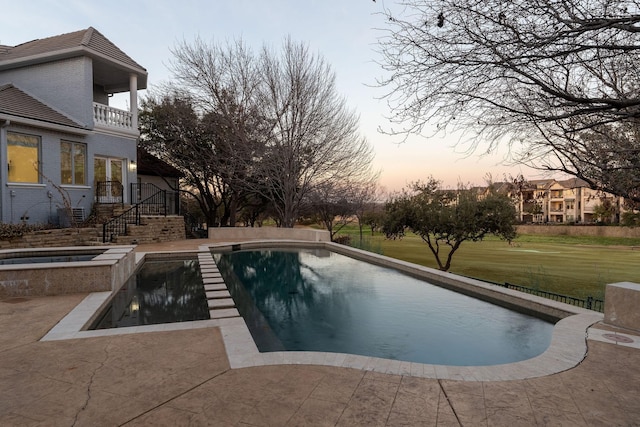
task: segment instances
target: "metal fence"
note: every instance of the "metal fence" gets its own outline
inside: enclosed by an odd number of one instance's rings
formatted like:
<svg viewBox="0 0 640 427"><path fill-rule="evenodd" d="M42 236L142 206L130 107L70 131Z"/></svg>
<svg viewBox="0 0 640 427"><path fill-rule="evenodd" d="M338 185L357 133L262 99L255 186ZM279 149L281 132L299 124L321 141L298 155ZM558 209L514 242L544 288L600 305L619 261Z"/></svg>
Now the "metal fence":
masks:
<svg viewBox="0 0 640 427"><path fill-rule="evenodd" d="M516 285L507 282L503 284L495 283L498 285L511 289L542 297L556 301L565 303L591 310L602 312L604 312L604 301L590 296L585 299L582 299L555 293L517 285Z"/></svg>
<svg viewBox="0 0 640 427"><path fill-rule="evenodd" d="M123 185L118 181L101 181L96 183L96 202L106 204L124 204L123 195Z"/></svg>
<svg viewBox="0 0 640 427"><path fill-rule="evenodd" d="M179 192L171 190L163 189L152 183L131 183L130 200L131 205L145 201L149 211L148 214L176 215L180 214L180 205Z"/></svg>

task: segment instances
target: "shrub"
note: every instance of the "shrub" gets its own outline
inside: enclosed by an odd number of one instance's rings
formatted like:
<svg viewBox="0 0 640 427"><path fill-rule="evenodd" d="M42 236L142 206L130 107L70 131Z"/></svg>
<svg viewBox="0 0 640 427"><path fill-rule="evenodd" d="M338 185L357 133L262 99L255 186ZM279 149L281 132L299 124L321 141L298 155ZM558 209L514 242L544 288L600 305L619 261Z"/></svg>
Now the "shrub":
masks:
<svg viewBox="0 0 640 427"><path fill-rule="evenodd" d="M344 245L350 245L351 239L352 238L348 235L339 235L341 236L336 236L333 241L336 243Z"/></svg>
<svg viewBox="0 0 640 427"><path fill-rule="evenodd" d="M621 222L623 226L633 227L640 226L640 213L636 212L627 211L622 214Z"/></svg>
<svg viewBox="0 0 640 427"><path fill-rule="evenodd" d="M48 226L40 224L27 224L23 223L17 224L12 224L0 223L0 240L6 240L22 236L26 233L32 232L38 230L49 228Z"/></svg>

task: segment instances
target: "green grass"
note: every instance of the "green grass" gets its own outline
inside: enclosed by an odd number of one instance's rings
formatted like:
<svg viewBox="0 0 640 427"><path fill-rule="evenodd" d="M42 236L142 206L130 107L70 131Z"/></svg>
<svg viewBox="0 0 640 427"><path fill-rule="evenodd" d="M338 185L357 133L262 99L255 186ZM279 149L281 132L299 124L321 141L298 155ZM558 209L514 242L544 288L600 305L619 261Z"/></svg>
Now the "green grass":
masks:
<svg viewBox="0 0 640 427"><path fill-rule="evenodd" d="M640 276L640 239L569 236L555 236L521 235L511 245L494 237L490 237L481 242L464 242L454 255L450 272L489 281L501 283L508 282L514 284L581 298L591 296L602 299L604 295L604 286L608 283L627 281L637 281ZM408 235L401 240L388 240L379 234L372 236L365 232L365 239L370 247L380 248L376 252L399 259L430 267L437 268L436 262L427 245L418 236ZM351 228L342 232L351 235L352 241L357 243L359 239L357 228Z"/></svg>

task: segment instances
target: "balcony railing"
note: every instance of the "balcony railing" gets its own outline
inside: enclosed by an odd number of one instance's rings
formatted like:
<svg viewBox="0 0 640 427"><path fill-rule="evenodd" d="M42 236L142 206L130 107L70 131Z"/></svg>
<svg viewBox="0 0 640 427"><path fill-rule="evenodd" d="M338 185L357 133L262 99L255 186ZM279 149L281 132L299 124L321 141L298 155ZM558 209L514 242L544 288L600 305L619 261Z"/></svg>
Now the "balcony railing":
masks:
<svg viewBox="0 0 640 427"><path fill-rule="evenodd" d="M100 125L112 128L135 131L133 124L133 115L131 112L111 107L107 105L93 102L94 121L95 125Z"/></svg>

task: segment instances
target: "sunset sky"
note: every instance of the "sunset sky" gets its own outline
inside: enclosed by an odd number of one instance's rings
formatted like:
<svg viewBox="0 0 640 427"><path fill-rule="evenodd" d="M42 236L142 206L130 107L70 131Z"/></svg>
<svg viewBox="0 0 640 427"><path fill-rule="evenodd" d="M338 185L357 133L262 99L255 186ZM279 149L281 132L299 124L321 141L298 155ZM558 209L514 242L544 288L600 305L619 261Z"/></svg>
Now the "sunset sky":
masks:
<svg viewBox="0 0 640 427"><path fill-rule="evenodd" d="M376 79L382 75L382 69L377 63L376 42L385 24L381 11L383 6L395 7L391 0L321 0L271 0L266 2L258 0L211 1L119 0L102 1L86 0L33 0L17 2L6 0L0 19L0 44L13 45L36 39L78 30L93 26L125 52L148 70L150 87L172 78L167 65L172 57L170 49L181 41L191 42L198 36L206 41L222 42L240 37L256 51L265 43L278 48L288 34L293 40L307 43L311 49L324 57L336 73L338 91L360 116L361 132L374 147L376 153L375 168L381 171L380 183L390 191L400 189L409 182L434 176L448 186L455 186L458 181L467 184L483 184L485 175L490 172L495 180L501 179L505 173L514 175L520 173L532 179L540 177L535 171L501 165L505 152L486 157L464 154L463 149L453 147L459 139L454 136L431 138L412 136L399 145L400 138L378 133L378 127L389 128L389 110L385 101L379 99L385 91L375 87ZM116 105L124 98L116 98Z"/></svg>

